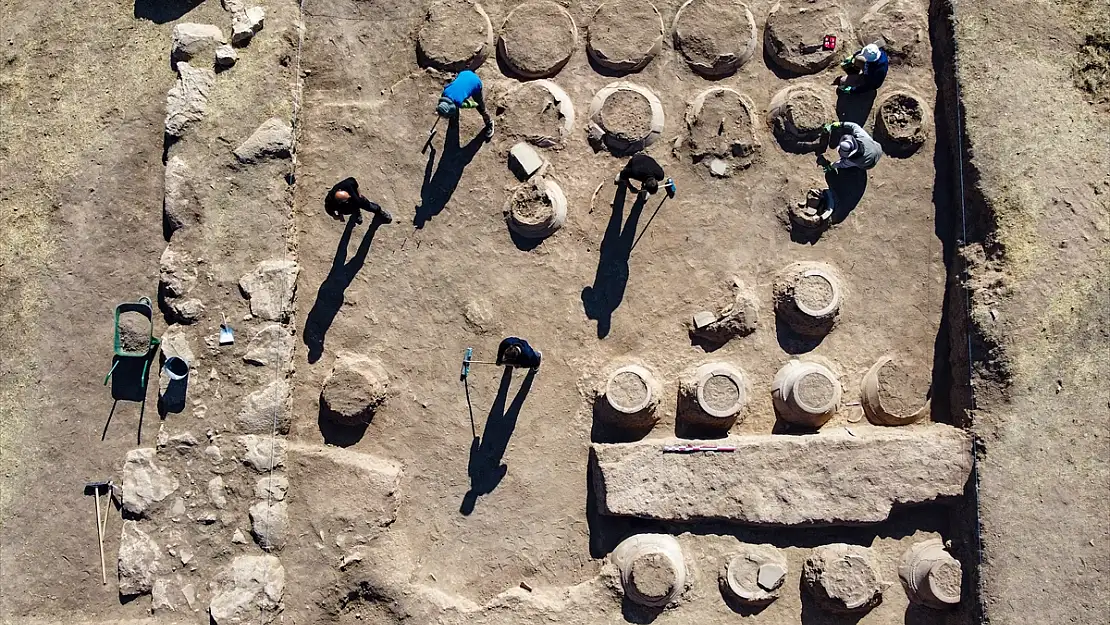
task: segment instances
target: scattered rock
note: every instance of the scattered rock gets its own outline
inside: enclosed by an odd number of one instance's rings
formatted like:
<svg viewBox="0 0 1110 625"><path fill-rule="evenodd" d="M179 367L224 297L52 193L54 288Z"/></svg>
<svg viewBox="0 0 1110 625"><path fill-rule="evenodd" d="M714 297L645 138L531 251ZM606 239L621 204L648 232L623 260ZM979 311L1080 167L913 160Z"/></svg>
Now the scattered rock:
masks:
<svg viewBox="0 0 1110 625"><path fill-rule="evenodd" d="M241 163L250 164L271 158L288 158L291 154L294 137L292 127L279 118L274 117L266 120L244 141L234 151L235 156Z"/></svg>
<svg viewBox="0 0 1110 625"><path fill-rule="evenodd" d="M687 441L653 439L634 443L592 445L596 462L592 475L603 514L675 521L721 521L778 525L871 523L886 520L893 505L925 502L962 495L971 467L971 446L967 434L957 428L935 425L915 428L913 432L885 429L853 434L841 429L816 435L784 436L733 436L716 442L737 447L736 453L700 455L694 463L686 455L660 453L660 446Z"/></svg>
<svg viewBox="0 0 1110 625"><path fill-rule="evenodd" d="M130 514L137 516L144 516L154 504L163 500L178 489L179 483L171 472L155 464L156 450L152 448L133 449L127 453L123 472L123 509Z"/></svg>
<svg viewBox="0 0 1110 625"><path fill-rule="evenodd" d="M168 245L160 259L160 281L159 290L160 300L171 323L189 324L197 322L205 309L198 298L187 297L197 281L196 264L188 253L176 251Z"/></svg>
<svg viewBox="0 0 1110 625"><path fill-rule="evenodd" d="M266 473L284 464L287 444L285 440L276 437L252 435L244 435L237 438L240 445L244 448L243 461L250 468L260 473Z"/></svg>
<svg viewBox="0 0 1110 625"><path fill-rule="evenodd" d="M173 590L168 579L161 578L154 581L151 593L152 600L151 607L152 611L156 614L163 611L176 611L177 608L173 601Z"/></svg>
<svg viewBox="0 0 1110 625"><path fill-rule="evenodd" d="M237 62L237 53L233 47L225 44L220 46L215 49L215 62L218 68L225 69L231 67Z"/></svg>
<svg viewBox="0 0 1110 625"><path fill-rule="evenodd" d="M271 501L283 501L288 491L289 486L289 482L287 477L279 475L263 477L257 482L255 492L256 496L260 499Z"/></svg>
<svg viewBox="0 0 1110 625"><path fill-rule="evenodd" d="M182 136L188 127L203 118L206 112L208 97L215 80L215 73L211 69L193 67L185 62L178 62L177 69L179 76L175 84L167 94L165 129L166 134L177 137Z"/></svg>
<svg viewBox="0 0 1110 625"><path fill-rule="evenodd" d="M169 515L173 521L177 521L184 516L186 511L184 499L180 497L176 497L169 511Z"/></svg>
<svg viewBox="0 0 1110 625"><path fill-rule="evenodd" d="M212 53L220 44L226 44L226 39L218 26L209 24L187 23L178 23L172 29L171 61L175 63L182 61L189 61L204 54ZM206 59L197 59L202 62Z"/></svg>
<svg viewBox="0 0 1110 625"><path fill-rule="evenodd" d="M251 506L249 513L252 534L261 548L267 551L279 550L285 545L288 525L288 512L286 503L282 501L271 502L261 501Z"/></svg>
<svg viewBox="0 0 1110 625"><path fill-rule="evenodd" d="M239 45L245 45L264 27L265 12L262 7L255 6L242 10L238 10L233 13L232 20L232 43Z"/></svg>
<svg viewBox="0 0 1110 625"><path fill-rule="evenodd" d="M186 584L181 588L181 592L185 599L190 610L195 610L196 594L195 588L193 584Z"/></svg>
<svg viewBox="0 0 1110 625"><path fill-rule="evenodd" d="M694 317L690 333L692 337L701 339L718 348L733 338L746 336L755 332L758 326L758 301L754 294L739 279L733 279L734 294L732 302L722 307L715 313L708 311L699 312Z"/></svg>
<svg viewBox="0 0 1110 625"><path fill-rule="evenodd" d="M357 425L369 423L378 409L388 400L390 388L389 376L384 366L379 360L351 352L340 352L333 368L326 379L321 394L321 404L328 418L337 423L344 425Z"/></svg>
<svg viewBox="0 0 1110 625"><path fill-rule="evenodd" d="M217 464L223 461L222 453L219 447L214 445L210 445L204 449L204 455L213 463Z"/></svg>
<svg viewBox="0 0 1110 625"><path fill-rule="evenodd" d="M292 404L290 386L284 378L271 381L265 388L250 394L243 399L241 409L236 418L236 424L241 432L253 434L288 433L290 427Z"/></svg>
<svg viewBox="0 0 1110 625"><path fill-rule="evenodd" d="M218 476L208 481L207 490L209 500L212 505L219 509L225 508L227 504L227 499L225 494L226 490L223 478Z"/></svg>
<svg viewBox="0 0 1110 625"><path fill-rule="evenodd" d="M291 333L285 328L278 324L270 324L260 329L251 340L247 347L247 352L243 357L244 361L250 364L260 366L275 366L284 371L291 369L294 339Z"/></svg>
<svg viewBox="0 0 1110 625"><path fill-rule="evenodd" d="M119 594L124 597L146 594L152 591L156 570L159 564L159 545L138 527L138 521L125 521L122 528L118 557Z"/></svg>
<svg viewBox="0 0 1110 625"><path fill-rule="evenodd" d="M545 164L544 160L530 144L523 142L519 142L510 148L509 161L509 167L520 180L526 180L539 171Z"/></svg>
<svg viewBox="0 0 1110 625"><path fill-rule="evenodd" d="M288 260L275 260L260 261L253 271L243 276L240 281L240 288L245 297L250 300L250 308L253 315L269 321L286 321L292 310L292 301L295 293L299 267L295 262Z"/></svg>
<svg viewBox="0 0 1110 625"><path fill-rule="evenodd" d="M179 325L170 325L161 337L160 349L164 358L177 357L182 359L191 366L194 366L196 359L190 345L188 337L184 328Z"/></svg>
<svg viewBox="0 0 1110 625"><path fill-rule="evenodd" d="M211 619L214 625L237 625L249 623L269 623L280 609L285 585L285 571L278 558L270 555L257 556L240 556L218 574L209 609Z"/></svg>
<svg viewBox="0 0 1110 625"><path fill-rule="evenodd" d="M487 299L479 298L467 302L464 311L464 316L467 323L473 330L480 334L486 334L491 332L497 328L497 320L495 316L491 305Z"/></svg>
<svg viewBox="0 0 1110 625"><path fill-rule="evenodd" d="M163 234L169 240L176 231L186 227L199 224L202 219L202 208L192 183L190 170L185 161L180 156L174 155L167 161L164 173Z"/></svg>
<svg viewBox="0 0 1110 625"><path fill-rule="evenodd" d="M232 544L245 544L248 542L244 534L240 529L236 529L233 534L231 540Z"/></svg>

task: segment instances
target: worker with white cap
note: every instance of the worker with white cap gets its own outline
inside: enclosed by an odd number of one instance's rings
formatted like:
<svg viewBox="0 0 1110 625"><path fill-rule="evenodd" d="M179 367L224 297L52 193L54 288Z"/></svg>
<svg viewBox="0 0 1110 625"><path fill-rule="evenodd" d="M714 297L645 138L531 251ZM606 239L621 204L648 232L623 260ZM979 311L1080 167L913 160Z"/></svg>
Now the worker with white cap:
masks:
<svg viewBox="0 0 1110 625"><path fill-rule="evenodd" d="M822 155L818 156L817 161L826 173L835 172L842 169L853 168L868 170L874 167L882 157L883 153L881 146L861 126L852 122L844 121L826 124L823 128L830 138L829 145L833 144L834 136L839 158L837 162L831 163Z"/></svg>
<svg viewBox="0 0 1110 625"><path fill-rule="evenodd" d="M464 70L458 74L454 80L445 87L437 104L436 111L439 116L450 119L456 119L460 108L476 108L481 115L485 124L485 135L487 139L492 138L494 131L494 124L486 109L483 94L482 83L476 73L470 70Z"/></svg>
<svg viewBox="0 0 1110 625"><path fill-rule="evenodd" d="M837 78L838 93L847 94L856 94L877 90L884 82L888 72L889 60L887 53L875 42L864 47L859 51L841 62L841 66L849 75Z"/></svg>

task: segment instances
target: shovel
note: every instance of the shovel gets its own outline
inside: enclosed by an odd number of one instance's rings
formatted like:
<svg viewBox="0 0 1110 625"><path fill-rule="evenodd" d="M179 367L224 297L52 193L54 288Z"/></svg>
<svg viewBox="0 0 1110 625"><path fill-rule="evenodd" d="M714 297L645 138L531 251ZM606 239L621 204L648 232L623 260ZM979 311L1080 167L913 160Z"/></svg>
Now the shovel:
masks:
<svg viewBox="0 0 1110 625"><path fill-rule="evenodd" d="M441 118L438 114L429 133L428 137L423 146L421 150L421 154L425 154L430 146L432 141L436 135L437 131L437 126L439 121Z"/></svg>

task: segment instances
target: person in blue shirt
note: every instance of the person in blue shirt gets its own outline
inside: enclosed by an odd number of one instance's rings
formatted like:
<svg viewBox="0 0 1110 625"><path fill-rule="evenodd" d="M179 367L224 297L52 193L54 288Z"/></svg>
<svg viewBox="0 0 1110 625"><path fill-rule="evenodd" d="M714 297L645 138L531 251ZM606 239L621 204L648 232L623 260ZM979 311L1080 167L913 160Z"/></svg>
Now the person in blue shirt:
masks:
<svg viewBox="0 0 1110 625"><path fill-rule="evenodd" d="M532 348L527 341L516 337L508 337L501 342L498 349L496 360L496 364L516 368L528 368L533 370L538 369L541 363L542 353Z"/></svg>
<svg viewBox="0 0 1110 625"><path fill-rule="evenodd" d="M841 66L849 75L838 78L838 85L837 92L843 94L856 94L875 91L884 83L889 67L889 59L887 53L876 44L869 44L853 55L842 62Z"/></svg>
<svg viewBox="0 0 1110 625"><path fill-rule="evenodd" d="M442 117L450 119L457 117L460 108L475 108L482 116L485 123L485 135L487 139L492 138L494 131L494 124L486 109L482 89L482 83L476 73L470 70L464 70L458 74L454 80L445 87L437 104L436 111Z"/></svg>

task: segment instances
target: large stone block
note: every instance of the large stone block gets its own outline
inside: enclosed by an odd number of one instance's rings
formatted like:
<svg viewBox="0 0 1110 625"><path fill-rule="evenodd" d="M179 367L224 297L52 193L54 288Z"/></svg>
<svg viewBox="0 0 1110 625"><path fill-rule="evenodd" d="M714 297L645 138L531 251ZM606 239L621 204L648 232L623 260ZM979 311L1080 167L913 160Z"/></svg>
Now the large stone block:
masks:
<svg viewBox="0 0 1110 625"><path fill-rule="evenodd" d="M675 521L716 520L750 524L791 525L827 525L869 523L885 521L895 503L919 503L962 494L972 466L971 441L965 432L948 426L936 425L905 432L867 428L843 429L807 436L772 435L732 437L711 441L713 445L736 447L734 452L663 453L663 445L688 444L692 441L654 440L623 444L594 444L592 473L603 514Z"/></svg>

